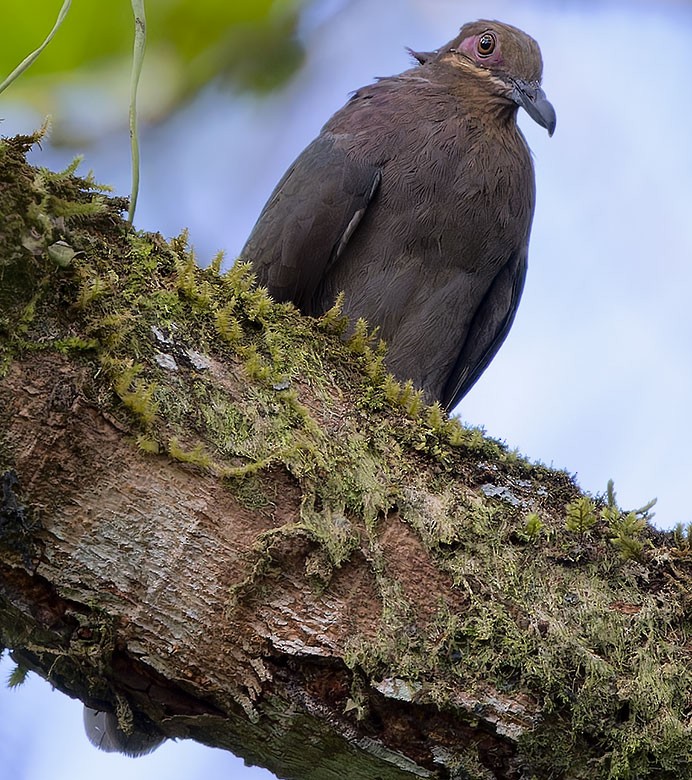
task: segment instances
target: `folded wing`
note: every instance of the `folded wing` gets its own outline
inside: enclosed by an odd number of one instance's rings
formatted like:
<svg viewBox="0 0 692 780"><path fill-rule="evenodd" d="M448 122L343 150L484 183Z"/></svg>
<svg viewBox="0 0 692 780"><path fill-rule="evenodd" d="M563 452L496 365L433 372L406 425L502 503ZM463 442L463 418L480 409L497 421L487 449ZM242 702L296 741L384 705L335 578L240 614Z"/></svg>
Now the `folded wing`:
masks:
<svg viewBox="0 0 692 780"><path fill-rule="evenodd" d="M456 362L445 387L441 403L447 409L453 408L477 380L488 365L505 339L513 321L524 285L527 265L527 252L525 248L513 255L496 276L477 310Z"/></svg>
<svg viewBox="0 0 692 780"><path fill-rule="evenodd" d="M380 167L364 162L355 161L338 146L333 136L324 133L307 147L288 170L277 186L262 212L241 254L241 260L250 261L261 285L265 285L276 302L293 301L305 314L320 314L313 303L313 298L320 282L331 265L339 258L364 215L378 188L381 178Z"/></svg>

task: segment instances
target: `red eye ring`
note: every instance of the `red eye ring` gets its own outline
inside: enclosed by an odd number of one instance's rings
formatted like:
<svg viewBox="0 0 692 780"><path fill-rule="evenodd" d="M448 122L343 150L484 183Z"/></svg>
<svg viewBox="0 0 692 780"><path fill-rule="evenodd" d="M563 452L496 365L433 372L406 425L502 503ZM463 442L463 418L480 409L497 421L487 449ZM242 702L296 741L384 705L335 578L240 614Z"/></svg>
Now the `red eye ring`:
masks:
<svg viewBox="0 0 692 780"><path fill-rule="evenodd" d="M479 57L489 57L495 50L497 43L495 35L490 32L486 32L481 35L478 38L476 46L476 51Z"/></svg>

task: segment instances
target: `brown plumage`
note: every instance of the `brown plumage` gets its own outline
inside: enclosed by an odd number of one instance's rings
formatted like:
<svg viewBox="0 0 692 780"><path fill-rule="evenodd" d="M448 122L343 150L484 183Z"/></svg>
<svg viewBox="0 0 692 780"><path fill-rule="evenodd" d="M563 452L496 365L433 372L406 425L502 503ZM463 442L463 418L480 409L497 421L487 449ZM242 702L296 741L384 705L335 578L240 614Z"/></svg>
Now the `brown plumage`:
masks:
<svg viewBox="0 0 692 780"><path fill-rule="evenodd" d="M400 380L412 379L429 401L438 400L447 408L453 407L476 381L505 339L516 310L524 282L534 201L534 173L529 149L515 122L519 105L552 134L556 114L540 88L542 62L538 44L520 30L498 22L480 21L465 25L456 38L433 53L413 53L418 66L360 89L330 120L284 175L264 208L240 258L251 261L259 281L277 301L292 301L306 314L318 316L331 307L340 291L345 293L344 312L352 318L364 317L388 343L387 365Z"/></svg>

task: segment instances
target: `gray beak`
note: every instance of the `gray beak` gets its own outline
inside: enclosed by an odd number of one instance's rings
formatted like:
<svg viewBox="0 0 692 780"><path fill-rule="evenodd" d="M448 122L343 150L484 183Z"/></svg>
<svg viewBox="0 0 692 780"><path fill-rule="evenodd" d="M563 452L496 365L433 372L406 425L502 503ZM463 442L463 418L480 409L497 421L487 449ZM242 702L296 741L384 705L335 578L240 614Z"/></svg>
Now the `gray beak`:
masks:
<svg viewBox="0 0 692 780"><path fill-rule="evenodd" d="M512 94L512 98L519 106L524 108L531 118L548 131L549 137L553 135L556 125L556 114L554 108L537 82L527 82L519 80L514 80L514 88Z"/></svg>

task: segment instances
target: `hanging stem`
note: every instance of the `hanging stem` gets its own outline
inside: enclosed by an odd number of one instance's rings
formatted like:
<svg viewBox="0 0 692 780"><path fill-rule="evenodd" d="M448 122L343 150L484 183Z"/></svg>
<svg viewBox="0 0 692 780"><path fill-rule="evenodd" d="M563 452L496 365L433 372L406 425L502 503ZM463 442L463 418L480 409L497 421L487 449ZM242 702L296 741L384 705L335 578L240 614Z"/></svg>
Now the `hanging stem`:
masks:
<svg viewBox="0 0 692 780"><path fill-rule="evenodd" d="M129 121L129 128L131 148L132 170L132 184L129 210L128 215L128 222L132 224L136 208L139 189L139 147L137 129L137 90L143 62L146 39L146 22L144 4L144 0L131 0L135 21L135 31L130 94Z"/></svg>
<svg viewBox="0 0 692 780"><path fill-rule="evenodd" d="M50 42L66 17L71 4L71 0L65 0L60 11L54 26L39 48L26 57L10 74L0 85L0 93L6 89L19 75L29 68Z"/></svg>

